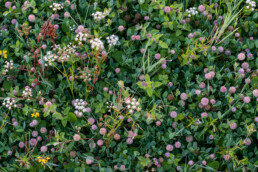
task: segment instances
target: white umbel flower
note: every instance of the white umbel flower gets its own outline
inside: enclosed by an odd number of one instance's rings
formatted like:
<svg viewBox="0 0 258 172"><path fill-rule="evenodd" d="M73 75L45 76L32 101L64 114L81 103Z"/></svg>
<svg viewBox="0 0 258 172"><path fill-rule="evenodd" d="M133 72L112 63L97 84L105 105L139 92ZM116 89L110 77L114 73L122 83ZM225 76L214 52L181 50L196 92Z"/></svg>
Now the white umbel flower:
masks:
<svg viewBox="0 0 258 172"><path fill-rule="evenodd" d="M118 41L118 36L114 35L110 35L112 36L107 37L107 41L109 45L109 46L113 46L117 45Z"/></svg>

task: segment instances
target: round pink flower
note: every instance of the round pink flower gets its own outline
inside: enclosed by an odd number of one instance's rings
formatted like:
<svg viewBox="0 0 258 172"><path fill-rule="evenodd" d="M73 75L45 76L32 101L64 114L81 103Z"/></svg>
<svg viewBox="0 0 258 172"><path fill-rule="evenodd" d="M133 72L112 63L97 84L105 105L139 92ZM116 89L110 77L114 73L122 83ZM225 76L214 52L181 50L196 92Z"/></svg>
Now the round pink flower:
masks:
<svg viewBox="0 0 258 172"><path fill-rule="evenodd" d="M195 94L198 95L202 94L201 93L201 90L195 90Z"/></svg>
<svg viewBox="0 0 258 172"><path fill-rule="evenodd" d="M214 99L210 99L210 103L213 104L217 103L216 102L216 100Z"/></svg>
<svg viewBox="0 0 258 172"><path fill-rule="evenodd" d="M209 99L204 97L204 98L201 99L201 104L205 106L207 106L209 103Z"/></svg>
<svg viewBox="0 0 258 172"><path fill-rule="evenodd" d="M44 127L43 126L40 130L41 133L43 134L47 132L47 129Z"/></svg>
<svg viewBox="0 0 258 172"><path fill-rule="evenodd" d="M212 75L210 73L206 73L205 76L206 79L212 79Z"/></svg>
<svg viewBox="0 0 258 172"><path fill-rule="evenodd" d="M141 36L140 38L140 35L136 35L136 38L135 36L136 40L140 40Z"/></svg>
<svg viewBox="0 0 258 172"><path fill-rule="evenodd" d="M202 118L207 118L208 116L209 115L205 112L201 113L201 115Z"/></svg>
<svg viewBox="0 0 258 172"><path fill-rule="evenodd" d="M251 144L252 142L251 141L248 137L247 140L246 138L244 142L246 146L252 145Z"/></svg>
<svg viewBox="0 0 258 172"><path fill-rule="evenodd" d="M246 98L245 96L243 100L245 103L249 103L251 101L250 97L246 96Z"/></svg>
<svg viewBox="0 0 258 172"><path fill-rule="evenodd" d="M198 9L200 12L204 12L205 10L205 6L204 5L200 5L198 8Z"/></svg>
<svg viewBox="0 0 258 172"><path fill-rule="evenodd" d="M158 52L156 55L155 53L155 58L158 59L160 59L161 56Z"/></svg>
<svg viewBox="0 0 258 172"><path fill-rule="evenodd" d="M235 130L237 128L237 124L236 123L232 123L231 125L230 123L230 129Z"/></svg>
<svg viewBox="0 0 258 172"><path fill-rule="evenodd" d="M170 113L170 115L172 118L176 118L177 116L177 112L173 111Z"/></svg>
<svg viewBox="0 0 258 172"><path fill-rule="evenodd" d="M46 104L46 106L51 107L52 105L53 104L49 101L47 101Z"/></svg>
<svg viewBox="0 0 258 172"><path fill-rule="evenodd" d="M8 0L5 4L5 7L8 8L13 4L9 1Z"/></svg>
<svg viewBox="0 0 258 172"><path fill-rule="evenodd" d="M223 157L227 162L229 160L230 156L228 155L224 155Z"/></svg>
<svg viewBox="0 0 258 172"><path fill-rule="evenodd" d="M160 126L161 125L161 121L156 121L156 126Z"/></svg>
<svg viewBox="0 0 258 172"><path fill-rule="evenodd" d="M64 15L64 17L69 18L70 17L70 13L69 12L65 12Z"/></svg>
<svg viewBox="0 0 258 172"><path fill-rule="evenodd" d="M84 30L84 26L81 25L79 26L78 27L79 32L82 32Z"/></svg>
<svg viewBox="0 0 258 172"><path fill-rule="evenodd" d="M133 143L133 139L131 138L129 138L126 140L127 144L132 144Z"/></svg>
<svg viewBox="0 0 258 172"><path fill-rule="evenodd" d="M175 141L175 146L176 148L180 148L181 146L181 144L178 140L176 143Z"/></svg>
<svg viewBox="0 0 258 172"><path fill-rule="evenodd" d="M188 163L189 167L190 166L194 165L194 161L190 160Z"/></svg>
<svg viewBox="0 0 258 172"><path fill-rule="evenodd" d="M166 146L166 150L168 151L172 151L173 149L173 145L170 145L170 144Z"/></svg>
<svg viewBox="0 0 258 172"><path fill-rule="evenodd" d="M207 163L204 159L202 162L202 166L203 164L204 166L208 164Z"/></svg>
<svg viewBox="0 0 258 172"><path fill-rule="evenodd" d="M188 97L186 93L182 93L180 96L181 100L187 100Z"/></svg>
<svg viewBox="0 0 258 172"><path fill-rule="evenodd" d="M105 135L107 131L105 128L101 128L99 132L101 135Z"/></svg>
<svg viewBox="0 0 258 172"><path fill-rule="evenodd" d="M256 90L252 90L254 91L252 92L254 96L254 97L258 97L258 89L254 89Z"/></svg>
<svg viewBox="0 0 258 172"><path fill-rule="evenodd" d="M199 86L201 88L205 88L206 84L203 82L201 82Z"/></svg>
<svg viewBox="0 0 258 172"><path fill-rule="evenodd" d="M75 134L73 137L74 142L75 141L79 141L81 138L79 134Z"/></svg>
<svg viewBox="0 0 258 172"><path fill-rule="evenodd" d="M25 146L24 142L19 142L19 147L22 148Z"/></svg>
<svg viewBox="0 0 258 172"><path fill-rule="evenodd" d="M229 92L231 93L235 93L236 92L236 88L232 86L232 87L229 88Z"/></svg>
<svg viewBox="0 0 258 172"><path fill-rule="evenodd" d="M121 33L124 29L124 26L120 25L118 28L118 29Z"/></svg>
<svg viewBox="0 0 258 172"><path fill-rule="evenodd" d="M187 142L192 142L193 140L193 136L189 135L191 136L187 136L186 139Z"/></svg>
<svg viewBox="0 0 258 172"><path fill-rule="evenodd" d="M90 124L94 124L95 120L94 118L90 117L89 119L88 117L88 121Z"/></svg>
<svg viewBox="0 0 258 172"><path fill-rule="evenodd" d="M248 69L249 68L249 64L247 62L243 62L245 63L241 63L243 64L241 65L243 69Z"/></svg>
<svg viewBox="0 0 258 172"><path fill-rule="evenodd" d="M214 154L210 154L209 158L210 156L210 159L214 159L215 157L215 155Z"/></svg>
<svg viewBox="0 0 258 172"><path fill-rule="evenodd" d="M221 92L223 93L227 91L227 88L224 86L223 85L220 89Z"/></svg>
<svg viewBox="0 0 258 172"><path fill-rule="evenodd" d="M170 7L169 6L165 6L164 11L167 13L171 12L170 11Z"/></svg>
<svg viewBox="0 0 258 172"><path fill-rule="evenodd" d="M41 152L45 153L47 150L47 146L43 146L40 148Z"/></svg>
<svg viewBox="0 0 258 172"><path fill-rule="evenodd" d="M17 22L17 20L16 19L12 19L11 22L11 23L15 25Z"/></svg>
<svg viewBox="0 0 258 172"><path fill-rule="evenodd" d="M97 145L100 146L102 146L104 143L104 141L100 139L100 140L97 141Z"/></svg>
<svg viewBox="0 0 258 172"><path fill-rule="evenodd" d="M238 60L243 61L245 58L246 57L244 53L239 53L238 56Z"/></svg>
<svg viewBox="0 0 258 172"><path fill-rule="evenodd" d="M28 16L28 19L30 22L34 22L36 18L35 15L32 14Z"/></svg>

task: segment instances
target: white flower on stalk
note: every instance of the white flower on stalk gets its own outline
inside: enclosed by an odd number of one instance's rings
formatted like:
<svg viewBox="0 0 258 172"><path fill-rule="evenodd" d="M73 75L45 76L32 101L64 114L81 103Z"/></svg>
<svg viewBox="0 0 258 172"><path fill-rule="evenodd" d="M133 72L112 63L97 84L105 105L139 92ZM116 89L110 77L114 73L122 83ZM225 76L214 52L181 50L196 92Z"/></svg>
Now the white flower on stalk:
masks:
<svg viewBox="0 0 258 172"><path fill-rule="evenodd" d="M32 88L31 88L28 86L27 85L23 91L22 96L25 97L32 97Z"/></svg>
<svg viewBox="0 0 258 172"><path fill-rule="evenodd" d="M108 12L104 13L106 12L100 12L98 11L92 14L92 15L94 19L94 20L98 21L105 18L108 14Z"/></svg>
<svg viewBox="0 0 258 172"><path fill-rule="evenodd" d="M196 7L193 7L186 10L187 14L188 12L188 17L194 16L194 15L198 14L198 10L197 12Z"/></svg>
<svg viewBox="0 0 258 172"><path fill-rule="evenodd" d="M11 110L13 106L15 108L18 106L15 104L16 102L14 98L6 97L8 98L5 98L2 104L2 106L4 106L10 110Z"/></svg>
<svg viewBox="0 0 258 172"><path fill-rule="evenodd" d="M114 35L112 35L106 38L109 45L109 46L113 46L117 45L118 41L118 36Z"/></svg>
<svg viewBox="0 0 258 172"><path fill-rule="evenodd" d="M48 51L46 55L44 56L43 57L44 61L46 62L45 65L46 66L52 66L52 64L57 58L58 60L58 56L54 54L53 55L51 51Z"/></svg>
<svg viewBox="0 0 258 172"><path fill-rule="evenodd" d="M91 40L90 39L91 47L92 49L101 50L105 49L104 48L104 45L102 41L100 39L96 38Z"/></svg>
<svg viewBox="0 0 258 172"><path fill-rule="evenodd" d="M64 4L62 3L53 3L53 4L49 6L49 7L53 9L54 12L55 10L55 12L59 10L62 10L64 8Z"/></svg>
<svg viewBox="0 0 258 172"><path fill-rule="evenodd" d="M249 9L251 6L251 10L254 11L256 6L256 2L251 0L247 0L246 3L247 4L246 8Z"/></svg>

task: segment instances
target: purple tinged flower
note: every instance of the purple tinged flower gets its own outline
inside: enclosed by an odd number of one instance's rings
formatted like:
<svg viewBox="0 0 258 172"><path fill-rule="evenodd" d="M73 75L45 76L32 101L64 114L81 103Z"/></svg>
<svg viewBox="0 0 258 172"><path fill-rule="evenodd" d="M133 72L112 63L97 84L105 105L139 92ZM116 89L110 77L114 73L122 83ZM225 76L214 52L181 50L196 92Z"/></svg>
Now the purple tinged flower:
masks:
<svg viewBox="0 0 258 172"><path fill-rule="evenodd" d="M166 64L162 64L161 68L162 66L162 69L164 69L168 66Z"/></svg>
<svg viewBox="0 0 258 172"><path fill-rule="evenodd" d="M216 47L214 46L211 47L212 51L216 51Z"/></svg>
<svg viewBox="0 0 258 172"><path fill-rule="evenodd" d="M96 125L92 125L91 129L92 127L92 130L96 130L97 128L97 126Z"/></svg>
<svg viewBox="0 0 258 172"><path fill-rule="evenodd" d="M218 46L218 51L221 52L225 51L224 50L224 49L221 45L219 48Z"/></svg>
<svg viewBox="0 0 258 172"><path fill-rule="evenodd" d="M150 155L146 153L145 156L147 158L151 157L150 156Z"/></svg>
<svg viewBox="0 0 258 172"><path fill-rule="evenodd" d="M232 112L236 112L237 108L236 110L236 107L232 107L231 110Z"/></svg>
<svg viewBox="0 0 258 172"><path fill-rule="evenodd" d="M247 62L243 62L245 63L241 63L243 64L241 65L243 69L248 69L249 68L249 64Z"/></svg>
<svg viewBox="0 0 258 172"><path fill-rule="evenodd" d="M181 166L178 166L176 167L177 171L180 171Z"/></svg>
<svg viewBox="0 0 258 172"><path fill-rule="evenodd" d="M32 146L36 145L37 141L35 138L32 138L30 141L30 145Z"/></svg>
<svg viewBox="0 0 258 172"><path fill-rule="evenodd" d="M7 155L10 155L8 156L12 155L12 151L10 149L7 153Z"/></svg>
<svg viewBox="0 0 258 172"><path fill-rule="evenodd" d="M241 35L239 33L235 33L235 37L239 37Z"/></svg>
<svg viewBox="0 0 258 172"><path fill-rule="evenodd" d="M125 165L121 165L120 168L120 170L124 171L125 169Z"/></svg>
<svg viewBox="0 0 258 172"><path fill-rule="evenodd" d="M33 126L35 126L39 123L38 122L37 120L33 120L32 123Z"/></svg>
<svg viewBox="0 0 258 172"><path fill-rule="evenodd" d="M205 41L205 37L200 37L199 40L200 42L204 42Z"/></svg>
<svg viewBox="0 0 258 172"><path fill-rule="evenodd" d="M211 134L209 137L210 140L213 140L214 138L213 134L212 136Z"/></svg>
<svg viewBox="0 0 258 172"><path fill-rule="evenodd" d="M226 50L225 53L227 55L231 55L231 54L230 50Z"/></svg>
<svg viewBox="0 0 258 172"><path fill-rule="evenodd" d="M210 99L210 103L213 104L217 103L216 102L216 100L214 99Z"/></svg>
<svg viewBox="0 0 258 172"><path fill-rule="evenodd" d="M255 117L254 120L257 124L258 122L258 117Z"/></svg>
<svg viewBox="0 0 258 172"><path fill-rule="evenodd" d="M231 125L230 123L230 129L235 130L237 128L237 124L236 123L232 123Z"/></svg>
<svg viewBox="0 0 258 172"><path fill-rule="evenodd" d="M14 26L17 22L17 20L16 19L12 19L11 22Z"/></svg>
<svg viewBox="0 0 258 172"><path fill-rule="evenodd" d="M53 104L49 101L47 101L46 104L46 106L51 107L52 105Z"/></svg>
<svg viewBox="0 0 258 172"><path fill-rule="evenodd" d="M57 25L56 23L54 26L54 29L58 29L59 27L58 23Z"/></svg>
<svg viewBox="0 0 258 172"><path fill-rule="evenodd" d="M189 33L188 36L189 39L193 38L195 36L191 33Z"/></svg>
<svg viewBox="0 0 258 172"><path fill-rule="evenodd" d="M253 56L252 52L251 54L250 52L247 57L250 58L254 57Z"/></svg>
<svg viewBox="0 0 258 172"><path fill-rule="evenodd" d="M99 132L101 135L105 135L107 131L105 128L101 128Z"/></svg>
<svg viewBox="0 0 258 172"><path fill-rule="evenodd" d="M177 112L173 111L170 113L170 115L172 118L176 118L177 116Z"/></svg>
<svg viewBox="0 0 258 172"><path fill-rule="evenodd" d="M160 59L161 56L158 52L156 55L155 53L155 58L158 59Z"/></svg>
<svg viewBox="0 0 258 172"><path fill-rule="evenodd" d="M144 19L144 20L148 21L149 20L149 16L145 16Z"/></svg>
<svg viewBox="0 0 258 172"><path fill-rule="evenodd" d="M15 123L14 121L12 125L16 127L18 124L19 123L15 121Z"/></svg>
<svg viewBox="0 0 258 172"><path fill-rule="evenodd" d="M24 142L19 142L19 146L20 148L24 148L25 144Z"/></svg>
<svg viewBox="0 0 258 172"><path fill-rule="evenodd" d="M252 142L248 137L247 140L246 138L244 142L246 146L250 146Z"/></svg>
<svg viewBox="0 0 258 172"><path fill-rule="evenodd" d="M223 157L227 162L229 160L230 156L228 155L224 155Z"/></svg>
<svg viewBox="0 0 258 172"><path fill-rule="evenodd" d="M127 138L126 143L128 144L132 144L133 143L133 139L131 138Z"/></svg>
<svg viewBox="0 0 258 172"><path fill-rule="evenodd" d="M70 13L69 12L65 12L64 15L65 18L69 18L70 17Z"/></svg>
<svg viewBox="0 0 258 172"><path fill-rule="evenodd" d="M171 54L175 54L175 50L171 50L170 52Z"/></svg>
<svg viewBox="0 0 258 172"><path fill-rule="evenodd" d="M43 134L47 132L47 129L44 127L43 126L40 130L41 133Z"/></svg>
<svg viewBox="0 0 258 172"><path fill-rule="evenodd" d="M201 90L195 90L195 94L198 95L202 94L201 93Z"/></svg>
<svg viewBox="0 0 258 172"><path fill-rule="evenodd" d="M94 124L95 120L94 118L90 117L89 119L88 117L88 121L90 124Z"/></svg>
<svg viewBox="0 0 258 172"><path fill-rule="evenodd" d="M144 81L141 82L141 83L143 87L148 87L148 84Z"/></svg>
<svg viewBox="0 0 258 172"><path fill-rule="evenodd" d="M48 152L47 151L47 146L42 146L40 149L42 153Z"/></svg>
<svg viewBox="0 0 258 172"><path fill-rule="evenodd" d="M170 81L168 84L168 87L172 87L173 85L172 81L171 83Z"/></svg>
<svg viewBox="0 0 258 172"><path fill-rule="evenodd" d="M78 134L75 134L73 137L74 142L75 141L79 141L81 138L82 137Z"/></svg>
<svg viewBox="0 0 258 172"><path fill-rule="evenodd" d="M170 156L169 152L166 152L165 155L166 158L170 158Z"/></svg>
<svg viewBox="0 0 258 172"><path fill-rule="evenodd" d="M33 137L37 137L38 135L38 131L33 131L32 134Z"/></svg>

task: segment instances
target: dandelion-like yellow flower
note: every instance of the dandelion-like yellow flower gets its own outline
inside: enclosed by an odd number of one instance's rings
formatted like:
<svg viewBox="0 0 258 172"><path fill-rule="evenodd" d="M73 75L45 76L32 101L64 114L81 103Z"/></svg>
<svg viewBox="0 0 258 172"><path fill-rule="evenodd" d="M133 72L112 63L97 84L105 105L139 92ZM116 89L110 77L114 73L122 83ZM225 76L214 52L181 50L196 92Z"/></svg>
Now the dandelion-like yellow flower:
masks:
<svg viewBox="0 0 258 172"><path fill-rule="evenodd" d="M31 114L31 117L35 117L35 118L39 117L39 113L37 112L35 112Z"/></svg>
<svg viewBox="0 0 258 172"><path fill-rule="evenodd" d="M5 59L6 57L7 59L7 51L5 50L1 51L0 50L0 55L3 55Z"/></svg>
<svg viewBox="0 0 258 172"><path fill-rule="evenodd" d="M37 161L43 165L45 165L46 161L47 163L50 158L48 157L46 157L46 158L38 156L37 158L38 160Z"/></svg>

